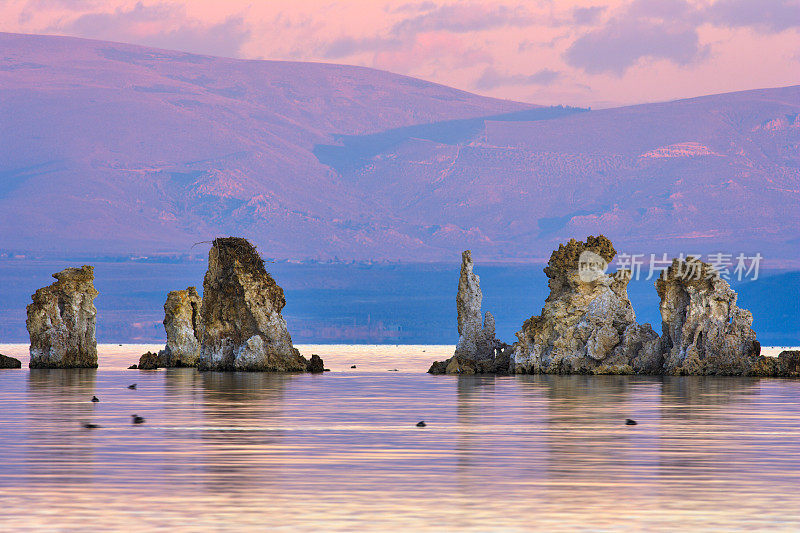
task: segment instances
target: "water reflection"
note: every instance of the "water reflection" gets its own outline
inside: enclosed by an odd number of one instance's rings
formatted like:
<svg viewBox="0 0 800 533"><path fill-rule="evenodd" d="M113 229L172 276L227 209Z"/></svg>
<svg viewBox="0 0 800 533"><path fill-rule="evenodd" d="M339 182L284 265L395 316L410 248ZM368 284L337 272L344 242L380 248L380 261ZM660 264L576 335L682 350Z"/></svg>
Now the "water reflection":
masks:
<svg viewBox="0 0 800 533"><path fill-rule="evenodd" d="M25 458L30 483L73 483L90 481L93 475L95 440L81 424L94 420L95 406L90 400L95 392L97 369L30 369L27 382L27 419L25 423L28 435L25 442L29 445Z"/></svg>
<svg viewBox="0 0 800 533"><path fill-rule="evenodd" d="M197 375L202 394L202 412L205 428L202 433L202 461L205 472L204 480L210 490L217 492L235 492L252 490L255 486L263 487L274 482L274 475L269 475L285 460L291 460L280 440L284 433L282 426L283 404L285 387L295 376L253 372L204 372Z"/></svg>
<svg viewBox="0 0 800 533"><path fill-rule="evenodd" d="M800 523L800 405L800 382L771 379L590 376L446 376L377 372L287 376L253 373L200 373L190 368L163 371L43 370L1 376L0 398L6 411L0 419L0 448L5 462L0 472L0 498L8 504L0 528L24 522L42 528L79 530L87 523L113 525L110 529L154 528L239 530L268 525L294 530L520 530L611 529L621 524L639 530L761 528ZM132 426L129 417L134 411L146 417L146 425ZM95 432L80 428L85 419L104 426ZM626 427L625 418L635 418L640 424ZM414 426L421 418L428 422L426 429ZM99 405L89 402L93 393L101 398ZM137 391L126 388L136 380Z"/></svg>

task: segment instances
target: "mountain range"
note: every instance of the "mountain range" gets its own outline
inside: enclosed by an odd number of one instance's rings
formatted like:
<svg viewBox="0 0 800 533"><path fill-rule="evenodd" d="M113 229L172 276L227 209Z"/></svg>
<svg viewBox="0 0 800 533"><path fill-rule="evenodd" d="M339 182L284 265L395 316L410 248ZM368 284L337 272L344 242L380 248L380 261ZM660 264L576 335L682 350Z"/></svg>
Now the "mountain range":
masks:
<svg viewBox="0 0 800 533"><path fill-rule="evenodd" d="M366 68L333 64L229 59L68 37L0 33L0 250L67 253L90 250L110 254L183 253L195 243L230 234L251 238L265 256L279 258L399 259L409 261L456 261L461 250L469 247L480 261L543 261L560 241L602 233L610 237L619 251L642 253L760 253L774 266L800 266L800 86L756 90L602 110L544 106L489 98L417 79Z"/></svg>

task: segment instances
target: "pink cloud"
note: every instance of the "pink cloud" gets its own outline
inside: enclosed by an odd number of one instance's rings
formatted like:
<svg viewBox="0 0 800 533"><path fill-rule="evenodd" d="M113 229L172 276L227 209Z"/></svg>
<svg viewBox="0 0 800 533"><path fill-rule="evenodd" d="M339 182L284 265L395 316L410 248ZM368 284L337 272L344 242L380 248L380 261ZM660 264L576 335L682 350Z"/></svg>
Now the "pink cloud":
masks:
<svg viewBox="0 0 800 533"><path fill-rule="evenodd" d="M326 3L315 0L274 0L254 3L250 0L113 0L99 2L88 0L23 0L0 3L0 31L60 34L136 43L199 53L257 59L332 61L382 68L497 97L532 101L545 104L599 105L666 99L761 86L794 85L800 17L796 0L542 0L534 3L520 0L354 0ZM746 81L740 72L752 72ZM741 51L758 50L758 55Z"/></svg>

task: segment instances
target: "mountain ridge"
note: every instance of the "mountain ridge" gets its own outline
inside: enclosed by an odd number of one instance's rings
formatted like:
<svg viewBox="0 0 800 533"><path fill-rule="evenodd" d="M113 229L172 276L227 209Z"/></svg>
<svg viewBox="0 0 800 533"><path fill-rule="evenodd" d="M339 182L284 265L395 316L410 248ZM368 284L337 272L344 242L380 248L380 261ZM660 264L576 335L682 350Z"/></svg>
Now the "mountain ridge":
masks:
<svg viewBox="0 0 800 533"><path fill-rule="evenodd" d="M0 112L9 125L0 136L0 225L0 249L69 252L90 249L103 253L184 252L195 242L231 233L252 239L269 257L447 261L466 248L488 261L539 261L563 240L604 232L624 252L761 252L784 266L799 256L800 188L800 86L756 90L589 111L497 100L383 71L332 64L228 59L78 38L0 33Z"/></svg>

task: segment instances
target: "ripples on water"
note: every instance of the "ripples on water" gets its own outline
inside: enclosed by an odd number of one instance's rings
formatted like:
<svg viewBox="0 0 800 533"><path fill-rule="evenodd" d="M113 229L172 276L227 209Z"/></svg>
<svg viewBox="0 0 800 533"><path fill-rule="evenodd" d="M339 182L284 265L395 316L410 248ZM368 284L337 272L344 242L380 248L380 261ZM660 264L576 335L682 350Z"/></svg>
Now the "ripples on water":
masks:
<svg viewBox="0 0 800 533"><path fill-rule="evenodd" d="M235 530L282 528L289 530L555 530L796 529L800 524L800 382L779 379L585 376L462 377L423 375L429 361L447 354L453 347L315 347L301 351L319 353L333 371L322 375L280 375L249 373L199 373L190 369L150 371L122 370L139 356L142 347L102 347L100 370L0 370L1 531L50 529ZM133 412L147 419L141 427L130 424ZM98 430L83 429L83 421L102 425ZM1 352L18 356L22 350L5 347ZM624 426L624 418L635 418L640 425ZM414 427L419 420L427 421L426 429Z"/></svg>

